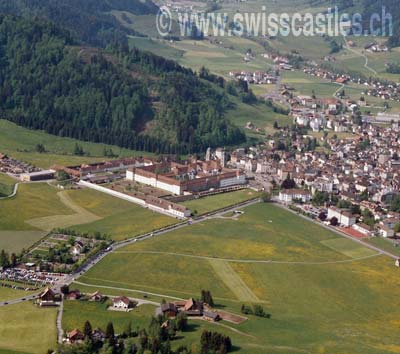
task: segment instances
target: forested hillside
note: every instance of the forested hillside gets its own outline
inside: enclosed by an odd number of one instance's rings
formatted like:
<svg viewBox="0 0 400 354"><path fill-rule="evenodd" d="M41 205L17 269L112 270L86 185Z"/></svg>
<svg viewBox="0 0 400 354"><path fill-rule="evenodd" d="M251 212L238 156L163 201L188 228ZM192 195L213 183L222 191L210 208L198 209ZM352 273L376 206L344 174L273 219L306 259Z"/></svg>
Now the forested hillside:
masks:
<svg viewBox="0 0 400 354"><path fill-rule="evenodd" d="M49 133L91 141L108 143L139 150L168 153L184 153L202 150L209 146L242 143L245 139L244 134L227 119L224 113L233 106L222 89L198 78L191 70L183 68L174 62L121 45L110 48L108 52L86 47L78 47L69 33L49 23L36 20L28 20L12 16L0 15L0 100L1 116L23 126L35 129L42 129Z"/></svg>
<svg viewBox="0 0 400 354"><path fill-rule="evenodd" d="M50 20L62 27L69 29L76 37L85 42L103 46L107 45L110 39L122 38L128 33L139 35L121 26L112 14L108 14L112 10L128 11L134 14L148 14L157 12L157 7L149 0L142 1L138 0L0 0L0 13L20 15L29 18L37 17Z"/></svg>

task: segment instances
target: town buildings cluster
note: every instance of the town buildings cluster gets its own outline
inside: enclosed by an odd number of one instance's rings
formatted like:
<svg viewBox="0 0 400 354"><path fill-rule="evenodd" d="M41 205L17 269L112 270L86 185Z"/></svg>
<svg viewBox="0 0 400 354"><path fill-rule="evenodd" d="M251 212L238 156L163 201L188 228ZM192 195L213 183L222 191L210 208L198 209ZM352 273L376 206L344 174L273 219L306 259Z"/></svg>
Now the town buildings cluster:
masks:
<svg viewBox="0 0 400 354"><path fill-rule="evenodd" d="M241 80L246 82L249 84L276 84L276 83L278 79L276 75L263 71L257 71L253 72L249 71L230 71L229 76L237 80Z"/></svg>
<svg viewBox="0 0 400 354"><path fill-rule="evenodd" d="M312 216L317 218L320 213L325 213L328 221L335 218L338 226L349 227L364 235L370 236L377 235L385 237L394 237L396 233L396 225L400 225L400 213L393 204L400 191L400 142L398 121L388 125L365 123L357 124L344 118L343 123L347 128L348 134L342 134L340 138L333 132L315 136L307 134L308 124L306 130L298 126L294 128L278 128L274 138L264 145L247 149L237 149L231 153L228 165L245 170L248 176L253 176L261 188L269 185L279 190L276 200L285 204L311 204L317 196L326 198L321 201L315 201ZM336 206L343 203L345 207Z"/></svg>

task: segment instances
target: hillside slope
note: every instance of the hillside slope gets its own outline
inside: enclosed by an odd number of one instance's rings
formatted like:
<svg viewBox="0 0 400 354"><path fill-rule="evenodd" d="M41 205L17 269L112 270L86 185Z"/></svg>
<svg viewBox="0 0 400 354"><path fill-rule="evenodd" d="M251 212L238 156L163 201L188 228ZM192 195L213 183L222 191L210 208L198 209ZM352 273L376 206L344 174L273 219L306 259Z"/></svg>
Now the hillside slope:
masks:
<svg viewBox="0 0 400 354"><path fill-rule="evenodd" d="M43 130L49 133L88 141L108 143L137 150L166 153L188 153L203 150L208 146L236 144L245 141L245 135L227 119L225 112L233 106L226 93L218 86L199 78L195 73L161 57L122 46L111 48L107 52L92 48L77 46L69 33L49 23L2 15L0 19L0 105L2 117L26 127Z"/></svg>
<svg viewBox="0 0 400 354"><path fill-rule="evenodd" d="M33 18L37 17L49 20L64 28L69 29L76 37L85 42L97 45L106 46L111 39L122 38L127 34L137 34L135 31L122 27L110 12L114 10L125 11L138 15L151 14L155 14L158 8L149 0L144 1L138 0L30 0L0 0L0 13L17 15L29 18Z"/></svg>

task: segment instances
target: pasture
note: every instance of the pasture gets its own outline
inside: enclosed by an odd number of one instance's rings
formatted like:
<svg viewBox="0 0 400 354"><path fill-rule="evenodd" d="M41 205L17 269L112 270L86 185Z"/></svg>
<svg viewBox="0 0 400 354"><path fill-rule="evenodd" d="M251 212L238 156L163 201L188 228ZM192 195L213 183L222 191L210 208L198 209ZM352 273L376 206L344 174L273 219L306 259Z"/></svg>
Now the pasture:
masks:
<svg viewBox="0 0 400 354"><path fill-rule="evenodd" d="M74 230L82 232L94 232L99 231L105 234L109 234L114 240L118 241L157 229L175 223L176 219L146 209L129 202L89 189L75 191L68 191L67 195L70 200L88 213L98 216L98 220L78 225L72 226Z"/></svg>
<svg viewBox="0 0 400 354"><path fill-rule="evenodd" d="M14 186L16 182L16 180L9 176L3 173L0 173L0 198L8 196L12 194Z"/></svg>
<svg viewBox="0 0 400 354"><path fill-rule="evenodd" d="M70 331L76 328L82 330L86 320L89 320L93 328L100 328L105 330L108 322L112 320L116 334L117 333L122 333L131 322L132 329L147 327L150 321L151 316L154 315L155 306L151 305L142 305L129 312L120 312L107 310L107 304L84 301L65 301L64 305L63 320L62 324L64 331Z"/></svg>
<svg viewBox="0 0 400 354"><path fill-rule="evenodd" d="M236 220L214 219L197 224L148 240L131 245L109 255L77 281L87 284L107 287L117 293L126 293L127 289L153 292L162 295L183 298L199 296L199 289L211 290L215 302L229 311L239 313L241 304L260 303L272 317L267 319L250 316L249 320L234 327L240 334L228 329L239 353L355 353L397 353L400 346L399 309L399 296L398 269L394 267L392 260L271 204L258 204L243 209L245 213Z"/></svg>
<svg viewBox="0 0 400 354"><path fill-rule="evenodd" d="M57 308L38 308L30 302L14 305L10 305L0 308L0 318L4 320L0 322L0 353L20 353L41 354L46 353L48 349L55 348L56 342L56 325L55 327Z"/></svg>
<svg viewBox="0 0 400 354"><path fill-rule="evenodd" d="M82 301L66 301L64 305L63 328L66 331L76 328L83 330L83 326L86 320L89 320L93 328L98 328L105 329L109 321L113 322L114 328L116 333L122 333L130 323L132 330L147 328L150 323L150 319L154 314L155 306L151 305L142 305L129 312L122 312L108 311L105 304L101 304ZM200 342L199 334L203 329L214 330L230 335L235 334L229 326L226 327L218 326L218 324L211 324L203 321L189 320L188 330L179 334L175 340L171 341L171 345L173 349L177 349L180 345L188 345L190 348L195 342L198 346Z"/></svg>
<svg viewBox="0 0 400 354"><path fill-rule="evenodd" d="M56 189L44 183L37 183L33 184L20 184L17 195L13 198L0 201L0 230L5 231L5 230L32 231L40 231L41 229L30 224L29 221L48 216L69 215L73 214L73 211L63 204L61 200L58 198Z"/></svg>
<svg viewBox="0 0 400 354"><path fill-rule="evenodd" d="M242 190L226 193L224 193L188 201L181 203L193 212L197 211L196 215L201 215L211 211L220 209L232 205L243 202L247 200L255 198L261 194L249 189L244 189Z"/></svg>
<svg viewBox="0 0 400 354"><path fill-rule="evenodd" d="M129 36L129 44L131 47L135 47L141 50L146 51L152 52L157 55L173 60L179 60L182 56L184 52L180 50L175 49L168 45L165 40L161 40L144 37L139 37Z"/></svg>
<svg viewBox="0 0 400 354"><path fill-rule="evenodd" d="M56 228L72 228L78 231L93 233L98 231L108 234L114 239L119 240L174 223L175 219L153 212L130 203L96 191L88 190L77 190L61 191L44 183L36 183L34 184L21 184L16 196L10 199L0 200L0 247L12 252L20 252L23 248L27 248L42 237L48 232Z"/></svg>
<svg viewBox="0 0 400 354"><path fill-rule="evenodd" d="M104 156L104 149L111 149L117 155L122 157L127 156L139 155L142 153L114 146L80 141L73 139L60 137L48 134L44 132L32 130L18 126L6 120L0 119L0 152L6 153L15 158L25 161L42 168L47 168L54 164L67 165L74 165L99 161L110 159ZM73 155L76 142L82 147L87 156L77 156ZM37 144L41 144L46 148L46 153L40 153L36 151Z"/></svg>
<svg viewBox="0 0 400 354"><path fill-rule="evenodd" d="M7 301L12 299L16 299L35 293L35 292L20 290L18 290L6 287L0 286L0 301Z"/></svg>
<svg viewBox="0 0 400 354"><path fill-rule="evenodd" d="M37 231L33 230L29 231L6 231L0 230L0 250L4 249L7 253L19 253L23 249L27 249L33 244L39 240L46 235L46 231Z"/></svg>

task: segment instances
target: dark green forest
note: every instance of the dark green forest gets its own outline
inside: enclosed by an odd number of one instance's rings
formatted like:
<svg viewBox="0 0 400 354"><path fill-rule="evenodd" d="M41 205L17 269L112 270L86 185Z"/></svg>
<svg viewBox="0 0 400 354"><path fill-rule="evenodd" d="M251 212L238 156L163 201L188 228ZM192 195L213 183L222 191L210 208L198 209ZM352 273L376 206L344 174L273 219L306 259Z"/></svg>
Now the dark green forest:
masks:
<svg viewBox="0 0 400 354"><path fill-rule="evenodd" d="M203 150L208 146L239 144L245 140L245 135L225 117L226 110L232 108L232 104L222 88L199 78L195 73L161 57L134 49L130 50L124 43L117 42L109 47L108 51L78 46L70 33L48 22L39 20L28 20L3 14L0 18L0 100L1 116L23 126L35 129L41 129L49 133L83 140L113 144L124 147L161 153L189 153Z"/></svg>
<svg viewBox="0 0 400 354"><path fill-rule="evenodd" d="M106 46L110 40L117 38L122 39L128 34L140 35L140 34L122 27L110 12L112 10L128 11L137 15L157 13L158 8L151 1L129 0L0 0L0 13L13 14L30 18L39 18L49 20L64 28L69 29L77 39L93 45Z"/></svg>

